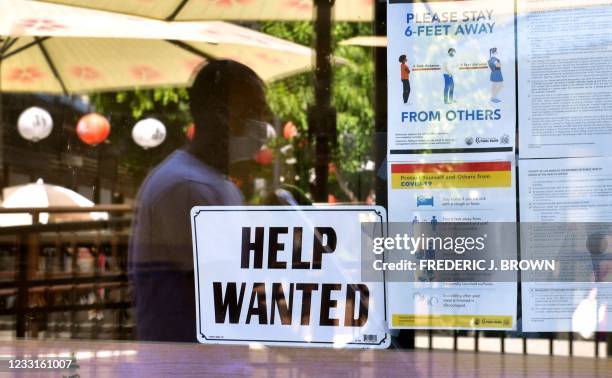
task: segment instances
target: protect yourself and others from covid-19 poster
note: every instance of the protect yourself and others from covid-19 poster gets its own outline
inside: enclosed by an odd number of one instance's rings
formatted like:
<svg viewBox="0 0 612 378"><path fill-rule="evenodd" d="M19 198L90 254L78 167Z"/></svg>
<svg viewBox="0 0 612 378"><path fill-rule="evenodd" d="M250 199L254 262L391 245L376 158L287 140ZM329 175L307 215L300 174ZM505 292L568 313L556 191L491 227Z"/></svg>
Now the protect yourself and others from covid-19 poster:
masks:
<svg viewBox="0 0 612 378"><path fill-rule="evenodd" d="M495 222L513 224L515 217L514 155L510 153L469 154L469 161L461 160L460 156L449 156L442 154L425 156L421 155L410 161L390 161L389 219L414 225L433 225L446 222L485 224ZM389 320L391 328L486 329L516 329L516 294L517 286L515 282L408 282L387 282L389 298L388 303ZM516 258L515 254L507 257Z"/></svg>

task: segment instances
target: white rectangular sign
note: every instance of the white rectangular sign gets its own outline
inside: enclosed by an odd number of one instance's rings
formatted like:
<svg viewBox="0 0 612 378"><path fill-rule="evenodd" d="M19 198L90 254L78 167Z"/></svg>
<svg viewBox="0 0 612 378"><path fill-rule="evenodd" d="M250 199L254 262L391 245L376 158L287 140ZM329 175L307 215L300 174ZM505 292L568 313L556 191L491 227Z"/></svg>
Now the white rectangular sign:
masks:
<svg viewBox="0 0 612 378"><path fill-rule="evenodd" d="M197 305L197 338L202 343L246 344L259 343L271 345L361 348L387 348L391 339L386 332L385 287L383 282L361 282L361 222L375 222L383 227L386 222L386 213L383 207L369 206L300 207L261 207L238 206L226 207L203 206L193 208L191 213Z"/></svg>
<svg viewBox="0 0 612 378"><path fill-rule="evenodd" d="M520 158L573 157L610 156L609 146L612 141L612 98L610 94L612 67L609 63L612 56L609 39L612 29L612 4L608 1L517 0L518 81Z"/></svg>
<svg viewBox="0 0 612 378"><path fill-rule="evenodd" d="M527 241L529 250L538 252L537 257L560 256L560 251L568 250L580 261L595 259L583 237L589 233L585 231L575 232L578 227L575 223L585 223L585 229L595 233L610 229L612 220L612 157L600 158L577 158L520 160L519 173L521 203L520 210L522 223L542 224L537 228L542 231L547 223L552 225L550 232L523 236ZM593 282L522 282L522 298L523 332L579 332L586 337L596 331L612 332L612 284L609 276L612 272L607 244L600 263L596 266L597 278L593 277ZM564 280L568 280L568 275L573 274L572 270L563 269Z"/></svg>
<svg viewBox="0 0 612 378"><path fill-rule="evenodd" d="M520 222L612 222L612 158L606 157L592 158L536 159L520 160L519 173L520 215Z"/></svg>
<svg viewBox="0 0 612 378"><path fill-rule="evenodd" d="M388 91L388 148L390 154L404 154L416 149L438 150L463 148L505 151L513 151L516 113L515 84L514 0L485 0L434 2L419 2L391 0L387 12L388 48L387 53Z"/></svg>

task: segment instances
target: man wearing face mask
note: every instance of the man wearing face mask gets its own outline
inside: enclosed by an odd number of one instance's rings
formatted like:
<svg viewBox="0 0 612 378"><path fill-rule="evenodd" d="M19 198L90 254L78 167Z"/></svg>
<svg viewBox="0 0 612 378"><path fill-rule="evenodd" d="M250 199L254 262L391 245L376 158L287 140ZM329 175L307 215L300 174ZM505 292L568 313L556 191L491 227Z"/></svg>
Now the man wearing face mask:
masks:
<svg viewBox="0 0 612 378"><path fill-rule="evenodd" d="M190 106L195 126L195 134L191 143L173 153L151 172L142 185L138 194L128 255L129 278L132 283L138 339L153 341L196 341L196 320L191 228L189 215L192 207L198 205L240 205L244 202L240 191L228 178L231 163L254 157L265 141L267 124L265 120L269 114L265 96L263 81L248 67L233 61L213 61L204 66L198 73L190 90Z"/></svg>

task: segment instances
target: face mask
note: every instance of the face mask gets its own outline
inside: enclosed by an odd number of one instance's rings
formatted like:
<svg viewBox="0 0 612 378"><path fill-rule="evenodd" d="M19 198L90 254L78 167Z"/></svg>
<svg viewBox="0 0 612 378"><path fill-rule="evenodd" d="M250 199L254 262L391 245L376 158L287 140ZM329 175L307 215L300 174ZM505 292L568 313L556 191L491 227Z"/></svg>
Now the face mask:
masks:
<svg viewBox="0 0 612 378"><path fill-rule="evenodd" d="M276 134L273 127L269 123L253 120L246 120L246 132L240 136L230 136L229 145L229 155L230 163L234 163L247 160L252 160L256 154L266 142L268 138L274 137Z"/></svg>

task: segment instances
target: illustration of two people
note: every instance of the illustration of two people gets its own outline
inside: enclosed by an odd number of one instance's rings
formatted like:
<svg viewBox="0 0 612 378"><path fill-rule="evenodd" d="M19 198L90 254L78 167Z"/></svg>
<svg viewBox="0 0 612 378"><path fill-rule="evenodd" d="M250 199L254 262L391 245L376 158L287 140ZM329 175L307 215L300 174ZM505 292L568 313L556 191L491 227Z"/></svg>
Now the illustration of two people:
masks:
<svg viewBox="0 0 612 378"><path fill-rule="evenodd" d="M447 57L441 67L443 73L444 83L444 104L450 104L455 103L454 94L455 81L454 79L457 67L455 60L456 50L450 47L447 52ZM498 96L503 87L503 77L501 69L501 62L498 56L498 51L496 47L489 49L489 59L487 63L490 70L491 94L491 101L495 103L501 102ZM403 86L403 101L406 105L408 101L410 93L410 83L409 78L410 70L407 63L407 59L406 55L399 56L401 79Z"/></svg>
<svg viewBox="0 0 612 378"><path fill-rule="evenodd" d="M447 104L454 103L453 97L454 87L454 78L455 67L454 58L456 51L453 47L448 50L448 57L445 61L442 66L444 81L444 103ZM407 63L407 59L406 55L399 56L401 79L403 86L403 101L405 105L408 101L410 92L410 83L409 78L410 70Z"/></svg>
<svg viewBox="0 0 612 378"><path fill-rule="evenodd" d="M503 86L503 78L501 68L501 62L498 56L498 52L496 47L494 47L489 50L489 59L487 63L490 70L491 94L491 101L495 103L501 102L498 97L499 94ZM447 50L448 57L442 66L444 81L444 103L447 104L455 103L453 98L455 82L454 81L455 71L457 66L454 61L456 51L453 47Z"/></svg>
<svg viewBox="0 0 612 378"><path fill-rule="evenodd" d="M454 81L455 65L454 58L456 51L453 47L448 50L448 57L442 65L443 76L444 78L444 103L449 104L454 103L453 97L454 89ZM404 104L408 103L410 92L410 83L409 78L410 70L407 63L407 59L406 55L399 56L401 79L403 87L403 100Z"/></svg>

